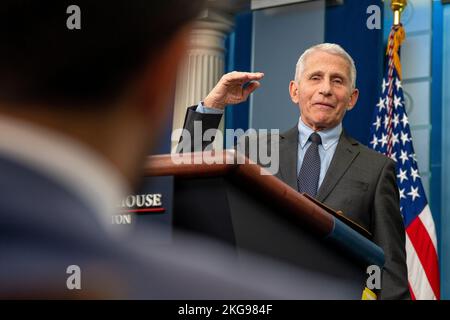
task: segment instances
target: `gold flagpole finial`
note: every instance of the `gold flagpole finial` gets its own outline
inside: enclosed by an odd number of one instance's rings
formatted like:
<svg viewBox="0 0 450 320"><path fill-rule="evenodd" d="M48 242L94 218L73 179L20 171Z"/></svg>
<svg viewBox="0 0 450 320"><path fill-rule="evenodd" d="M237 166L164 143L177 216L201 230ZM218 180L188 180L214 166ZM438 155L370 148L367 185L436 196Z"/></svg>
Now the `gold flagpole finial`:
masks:
<svg viewBox="0 0 450 320"><path fill-rule="evenodd" d="M393 10L394 14L394 25L396 25L400 24L400 16L402 12L407 5L407 0L391 0L391 9Z"/></svg>

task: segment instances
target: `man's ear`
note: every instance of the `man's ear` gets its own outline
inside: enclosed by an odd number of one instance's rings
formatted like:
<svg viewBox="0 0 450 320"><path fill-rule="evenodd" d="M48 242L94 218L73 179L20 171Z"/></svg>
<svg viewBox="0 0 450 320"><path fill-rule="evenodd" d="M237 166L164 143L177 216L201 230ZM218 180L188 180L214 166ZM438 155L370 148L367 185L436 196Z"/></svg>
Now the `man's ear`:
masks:
<svg viewBox="0 0 450 320"><path fill-rule="evenodd" d="M359 90L355 88L352 92L350 96L349 103L347 107L348 112L349 111L352 110L354 106L355 106L359 96Z"/></svg>
<svg viewBox="0 0 450 320"><path fill-rule="evenodd" d="M297 82L293 81L290 81L289 87L289 91L291 99L295 104L298 104L299 102L299 90Z"/></svg>

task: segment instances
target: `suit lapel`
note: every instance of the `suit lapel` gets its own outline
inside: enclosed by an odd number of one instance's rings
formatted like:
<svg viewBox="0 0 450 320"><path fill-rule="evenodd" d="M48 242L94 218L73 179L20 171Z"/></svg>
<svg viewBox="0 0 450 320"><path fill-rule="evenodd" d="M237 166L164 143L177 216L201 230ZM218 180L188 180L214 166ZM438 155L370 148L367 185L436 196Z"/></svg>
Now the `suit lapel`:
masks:
<svg viewBox="0 0 450 320"><path fill-rule="evenodd" d="M357 146L358 142L348 137L343 130L334 155L325 176L321 186L318 191L317 200L323 202L330 193L347 170L348 168L359 153Z"/></svg>
<svg viewBox="0 0 450 320"><path fill-rule="evenodd" d="M280 135L280 146L279 150L280 158L280 179L296 190L297 190L297 169L298 147L298 130L297 126Z"/></svg>

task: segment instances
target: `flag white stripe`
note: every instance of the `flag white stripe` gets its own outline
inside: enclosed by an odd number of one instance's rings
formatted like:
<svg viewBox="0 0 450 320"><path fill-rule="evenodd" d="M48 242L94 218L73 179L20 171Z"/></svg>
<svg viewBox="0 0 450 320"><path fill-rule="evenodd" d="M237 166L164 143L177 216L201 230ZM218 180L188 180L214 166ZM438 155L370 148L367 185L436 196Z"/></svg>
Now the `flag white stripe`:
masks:
<svg viewBox="0 0 450 320"><path fill-rule="evenodd" d="M410 285L417 300L427 299L432 300L437 300L434 294L425 272L417 254L409 238L408 234L406 234L406 250L407 258L408 274L408 278Z"/></svg>

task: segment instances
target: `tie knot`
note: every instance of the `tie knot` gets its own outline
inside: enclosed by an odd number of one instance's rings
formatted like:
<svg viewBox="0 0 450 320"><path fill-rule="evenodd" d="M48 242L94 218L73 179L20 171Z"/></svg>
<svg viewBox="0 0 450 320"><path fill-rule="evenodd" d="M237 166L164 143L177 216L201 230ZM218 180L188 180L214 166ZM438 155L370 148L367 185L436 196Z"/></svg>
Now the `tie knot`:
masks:
<svg viewBox="0 0 450 320"><path fill-rule="evenodd" d="M316 132L314 132L310 135L309 139L309 141L310 139L312 143L319 144L317 145L321 144L321 138L319 134Z"/></svg>

